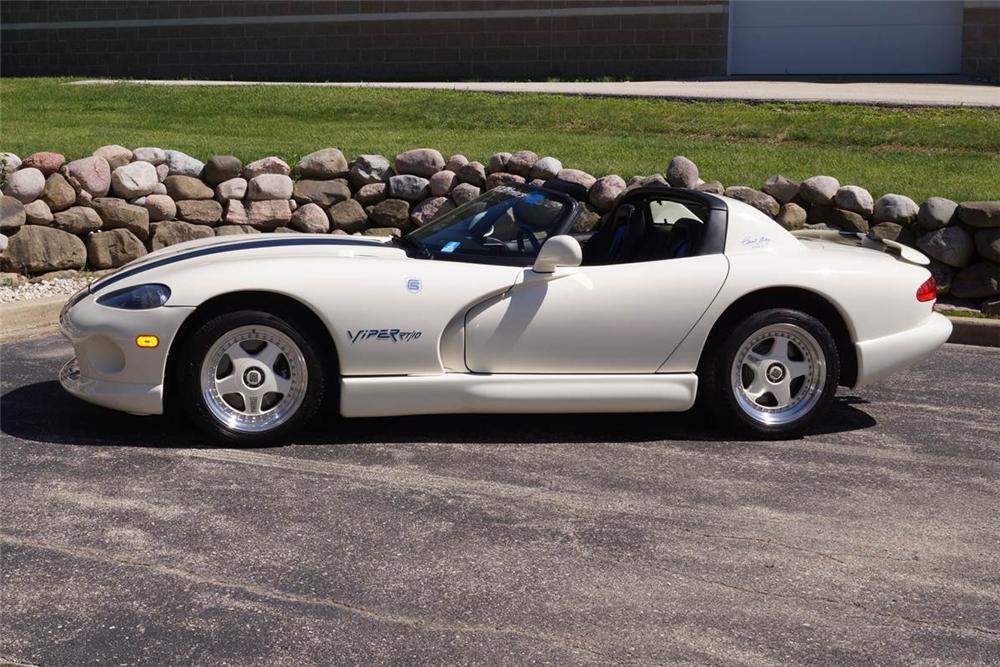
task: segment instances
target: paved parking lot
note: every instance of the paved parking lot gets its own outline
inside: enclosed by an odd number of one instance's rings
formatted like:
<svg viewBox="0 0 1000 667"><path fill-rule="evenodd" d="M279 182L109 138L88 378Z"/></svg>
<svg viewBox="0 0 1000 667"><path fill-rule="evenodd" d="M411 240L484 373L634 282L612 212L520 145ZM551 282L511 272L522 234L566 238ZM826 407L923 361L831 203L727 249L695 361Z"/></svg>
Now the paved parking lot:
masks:
<svg viewBox="0 0 1000 667"><path fill-rule="evenodd" d="M0 658L28 664L222 664L546 662L650 663L929 662L997 664L1000 655L1000 351L950 345L930 361L881 385L842 392L833 414L799 442L735 442L685 416L474 416L351 421L328 420L293 446L236 451L211 447L199 435L167 418L132 418L85 405L65 395L52 379L70 348L57 337L2 346L2 437L0 441L2 586Z"/></svg>

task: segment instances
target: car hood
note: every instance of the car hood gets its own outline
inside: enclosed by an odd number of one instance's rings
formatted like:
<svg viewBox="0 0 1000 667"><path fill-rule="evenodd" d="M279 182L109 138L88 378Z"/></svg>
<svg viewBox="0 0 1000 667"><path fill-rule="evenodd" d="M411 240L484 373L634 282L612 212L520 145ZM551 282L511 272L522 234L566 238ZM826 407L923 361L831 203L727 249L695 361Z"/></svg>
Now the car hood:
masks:
<svg viewBox="0 0 1000 667"><path fill-rule="evenodd" d="M94 293L123 279L148 270L169 264L225 253L248 251L259 253L292 252L305 248L316 249L330 249L331 255L344 256L378 256L406 258L405 252L398 248L389 246L390 237L372 237L288 233L288 234L237 235L201 239L177 244L154 251L123 266L116 271L90 284L90 292Z"/></svg>

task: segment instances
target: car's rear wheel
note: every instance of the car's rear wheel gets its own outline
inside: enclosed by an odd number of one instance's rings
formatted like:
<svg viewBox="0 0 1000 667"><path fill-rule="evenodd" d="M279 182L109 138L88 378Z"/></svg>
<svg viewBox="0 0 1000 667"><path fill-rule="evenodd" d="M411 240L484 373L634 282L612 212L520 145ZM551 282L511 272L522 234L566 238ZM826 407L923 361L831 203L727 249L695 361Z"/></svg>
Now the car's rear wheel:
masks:
<svg viewBox="0 0 1000 667"><path fill-rule="evenodd" d="M707 389L714 412L730 423L758 437L790 437L800 434L816 416L828 407L834 396L839 379L839 356L834 338L821 321L803 312L787 309L770 309L747 317L726 336L714 355Z"/></svg>
<svg viewBox="0 0 1000 667"><path fill-rule="evenodd" d="M322 401L325 387L324 366L320 352L309 338L300 333L305 328L269 313L245 310L218 315L202 324L189 339L179 371L179 387L184 396L184 405L194 422L213 436L233 444L253 444L279 440L291 434L313 417Z"/></svg>

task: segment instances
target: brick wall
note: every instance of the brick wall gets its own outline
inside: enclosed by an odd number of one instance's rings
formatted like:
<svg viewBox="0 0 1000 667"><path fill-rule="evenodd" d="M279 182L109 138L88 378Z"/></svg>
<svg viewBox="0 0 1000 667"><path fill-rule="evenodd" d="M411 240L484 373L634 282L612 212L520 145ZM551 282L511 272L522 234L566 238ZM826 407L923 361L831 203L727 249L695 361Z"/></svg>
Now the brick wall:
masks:
<svg viewBox="0 0 1000 667"><path fill-rule="evenodd" d="M963 15L962 73L979 79L1000 83L1000 2L966 2Z"/></svg>
<svg viewBox="0 0 1000 667"><path fill-rule="evenodd" d="M669 78L725 75L728 0L507 0L462 0L258 2L48 1L0 2L0 73L4 76L112 76L146 78L205 78L259 80L398 80L596 78L604 77ZM85 22L110 22L90 26Z"/></svg>

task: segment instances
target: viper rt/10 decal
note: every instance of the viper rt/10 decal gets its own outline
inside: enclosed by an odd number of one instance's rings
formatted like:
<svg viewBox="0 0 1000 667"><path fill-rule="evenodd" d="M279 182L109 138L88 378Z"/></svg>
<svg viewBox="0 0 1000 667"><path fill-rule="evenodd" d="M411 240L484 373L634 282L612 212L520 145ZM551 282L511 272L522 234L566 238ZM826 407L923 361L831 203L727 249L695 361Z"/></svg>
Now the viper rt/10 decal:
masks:
<svg viewBox="0 0 1000 667"><path fill-rule="evenodd" d="M352 344L362 341L390 341L394 343L407 342L415 341L421 337L422 332L412 330L406 331L398 329L363 329L352 332L350 329L347 332Z"/></svg>

